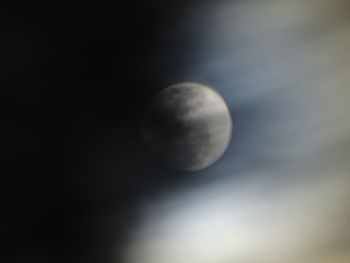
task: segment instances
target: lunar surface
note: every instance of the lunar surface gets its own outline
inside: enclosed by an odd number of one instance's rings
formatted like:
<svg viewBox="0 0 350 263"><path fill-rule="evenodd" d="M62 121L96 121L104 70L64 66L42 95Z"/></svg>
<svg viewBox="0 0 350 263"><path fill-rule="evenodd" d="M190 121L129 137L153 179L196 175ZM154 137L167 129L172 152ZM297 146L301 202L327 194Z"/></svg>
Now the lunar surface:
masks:
<svg viewBox="0 0 350 263"><path fill-rule="evenodd" d="M158 94L151 103L142 121L141 130L144 139L151 147L163 156L167 163L177 169L187 171L194 171L202 169L211 165L220 158L227 148L231 138L232 124L230 113L222 97L215 91L209 87L202 84L185 82L173 85L165 89Z"/></svg>

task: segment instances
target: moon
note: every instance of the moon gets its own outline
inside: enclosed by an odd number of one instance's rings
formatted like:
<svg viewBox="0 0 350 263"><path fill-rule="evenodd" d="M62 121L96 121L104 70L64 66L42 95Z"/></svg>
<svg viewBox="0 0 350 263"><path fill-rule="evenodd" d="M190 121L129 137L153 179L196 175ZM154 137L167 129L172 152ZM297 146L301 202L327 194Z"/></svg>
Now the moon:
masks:
<svg viewBox="0 0 350 263"><path fill-rule="evenodd" d="M219 159L226 150L231 140L232 128L232 119L228 108L223 98L213 89L203 84L187 82L172 85L161 91L151 102L141 122L141 134L147 144L157 152L172 166L177 169L185 171L195 171L203 169L211 165Z"/></svg>

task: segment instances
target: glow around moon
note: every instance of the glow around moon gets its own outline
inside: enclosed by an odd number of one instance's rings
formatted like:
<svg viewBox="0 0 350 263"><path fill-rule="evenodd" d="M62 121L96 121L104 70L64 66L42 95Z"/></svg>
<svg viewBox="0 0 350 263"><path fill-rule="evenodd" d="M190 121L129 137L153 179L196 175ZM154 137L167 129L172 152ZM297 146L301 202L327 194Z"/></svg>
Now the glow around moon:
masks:
<svg viewBox="0 0 350 263"><path fill-rule="evenodd" d="M188 171L196 171L207 167L211 165L219 159L228 147L231 138L232 128L232 122L229 110L224 100L218 93L208 86L197 83L185 82L170 86L159 93L151 103L142 121L141 130L144 139L151 147L163 156L165 160L177 169Z"/></svg>

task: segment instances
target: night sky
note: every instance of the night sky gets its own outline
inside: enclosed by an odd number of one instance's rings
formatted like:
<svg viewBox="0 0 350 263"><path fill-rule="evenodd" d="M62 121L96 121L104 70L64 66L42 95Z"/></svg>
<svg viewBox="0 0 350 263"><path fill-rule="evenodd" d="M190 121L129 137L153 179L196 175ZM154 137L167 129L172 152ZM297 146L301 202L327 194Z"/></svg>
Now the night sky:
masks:
<svg viewBox="0 0 350 263"><path fill-rule="evenodd" d="M0 15L1 117L1 158L3 162L1 174L0 261L6 263L39 262L66 263L165 263L295 263L344 263L350 261L349 159L350 155L350 87L350 4L342 0L183 1L179 0L127 1L20 1L1 2ZM215 87L225 100L233 117L233 135L231 144L222 158L211 167L197 172L180 172L169 167L145 145L139 131L140 119L152 97L160 90L174 83L183 81L196 81Z"/></svg>
<svg viewBox="0 0 350 263"><path fill-rule="evenodd" d="M137 126L141 114L155 90L164 86L145 74L148 65L147 56L157 33L161 29L163 17L173 12L170 7L161 8L144 1L117 2L105 1L64 1L20 2L12 1L1 8L1 25L2 37L1 62L2 76L1 89L4 94L2 102L6 121L2 129L4 135L2 145L6 148L2 151L6 174L2 173L1 192L2 196L1 240L4 262L107 262L110 258L111 247L123 241L123 233L132 219L129 214L131 209L146 195L166 185L168 181L176 182L175 176L159 175L159 166L145 150Z"/></svg>

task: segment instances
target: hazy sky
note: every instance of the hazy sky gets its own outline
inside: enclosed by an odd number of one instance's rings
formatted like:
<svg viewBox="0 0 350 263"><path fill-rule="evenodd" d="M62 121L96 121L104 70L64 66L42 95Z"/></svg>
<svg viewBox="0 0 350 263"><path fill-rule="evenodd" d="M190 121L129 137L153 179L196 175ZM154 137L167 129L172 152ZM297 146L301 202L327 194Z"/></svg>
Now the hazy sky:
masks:
<svg viewBox="0 0 350 263"><path fill-rule="evenodd" d="M239 263L350 263L350 176L350 107L348 101L350 97L350 5L348 0L157 0L27 1L1 1L0 16L0 65L1 69L0 88L4 124L1 128L1 173L0 262L9 263ZM145 145L139 131L139 122L149 102L156 92L172 84L186 81L201 82L215 88L226 101L233 118L233 135L228 150L216 164L199 172L181 172L170 168Z"/></svg>
<svg viewBox="0 0 350 263"><path fill-rule="evenodd" d="M188 175L191 186L160 194L139 206L139 222L130 233L125 258L126 263L253 263L257 262L268 263L290 262L311 263L350 263L350 208L349 204L350 110L349 102L350 94L350 6L347 1L335 0L268 0L252 1L194 1L170 18L154 47L158 55L154 59L150 74L162 73L163 81L191 80L200 81L215 86L224 97L231 110L234 128L232 142L229 149L221 160L210 168L198 173Z"/></svg>

